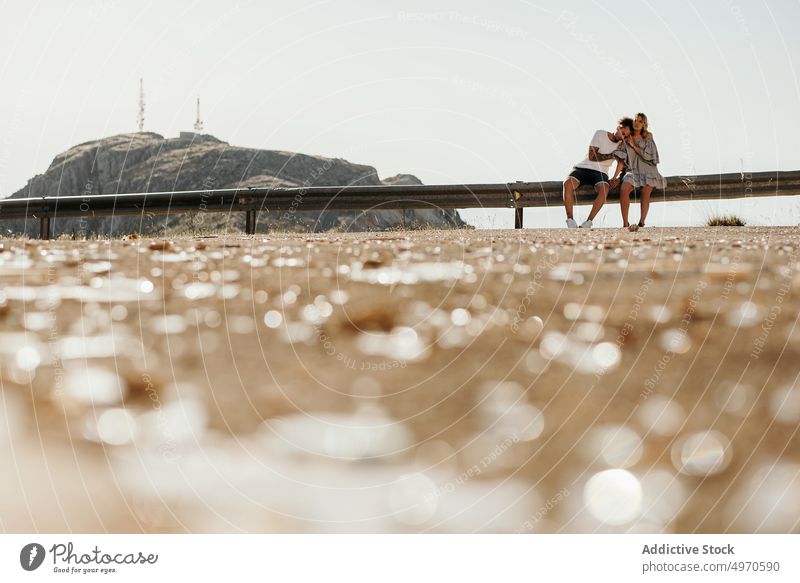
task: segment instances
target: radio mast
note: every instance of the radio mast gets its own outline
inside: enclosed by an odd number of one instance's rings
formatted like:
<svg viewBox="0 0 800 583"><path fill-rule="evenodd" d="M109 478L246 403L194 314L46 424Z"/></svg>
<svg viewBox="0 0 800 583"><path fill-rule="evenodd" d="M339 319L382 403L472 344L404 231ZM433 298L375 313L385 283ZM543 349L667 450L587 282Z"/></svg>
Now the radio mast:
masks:
<svg viewBox="0 0 800 583"><path fill-rule="evenodd" d="M194 124L194 128L196 132L201 132L203 129L203 122L200 116L200 101L198 96L197 98L197 109L196 120Z"/></svg>
<svg viewBox="0 0 800 583"><path fill-rule="evenodd" d="M137 119L138 127L138 132L144 132L145 110L145 104L143 88L143 80L144 79L140 78L140 83L139 106Z"/></svg>

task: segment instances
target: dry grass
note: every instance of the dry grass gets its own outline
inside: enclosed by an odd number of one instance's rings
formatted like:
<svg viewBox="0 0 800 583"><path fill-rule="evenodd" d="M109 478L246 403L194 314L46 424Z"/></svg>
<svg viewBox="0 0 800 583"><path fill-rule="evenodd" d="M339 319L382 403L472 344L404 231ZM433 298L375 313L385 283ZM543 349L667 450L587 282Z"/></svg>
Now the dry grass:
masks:
<svg viewBox="0 0 800 583"><path fill-rule="evenodd" d="M706 226L711 227L719 226L740 227L745 226L745 221L738 216L730 214L731 215L721 215L709 217L706 222Z"/></svg>

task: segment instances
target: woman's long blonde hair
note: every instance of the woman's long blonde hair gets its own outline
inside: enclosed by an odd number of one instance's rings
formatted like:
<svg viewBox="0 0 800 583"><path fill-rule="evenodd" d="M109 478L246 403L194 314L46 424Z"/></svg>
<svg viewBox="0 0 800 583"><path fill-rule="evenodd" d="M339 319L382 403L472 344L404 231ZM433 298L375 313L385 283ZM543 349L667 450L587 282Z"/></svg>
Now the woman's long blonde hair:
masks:
<svg viewBox="0 0 800 583"><path fill-rule="evenodd" d="M644 127L641 133L642 137L647 138L650 134L649 129L649 125L647 115L641 112L635 114L635 118L641 118L643 122Z"/></svg>

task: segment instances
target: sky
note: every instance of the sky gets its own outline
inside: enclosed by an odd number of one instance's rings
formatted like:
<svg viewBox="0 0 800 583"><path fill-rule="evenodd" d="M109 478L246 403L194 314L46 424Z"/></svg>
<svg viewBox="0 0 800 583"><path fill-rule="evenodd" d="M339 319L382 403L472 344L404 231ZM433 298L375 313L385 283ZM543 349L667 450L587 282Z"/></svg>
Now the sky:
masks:
<svg viewBox="0 0 800 583"><path fill-rule="evenodd" d="M646 112L661 155L660 169L665 176L725 172L800 169L800 34L800 0L546 2L542 0L380 1L355 0L109 1L0 1L0 196L8 196L46 168L57 154L80 142L136 130L140 76L147 96L145 129L170 137L192 129L198 95L206 131L234 145L317 154L375 166L381 177L410 172L429 184L561 180L584 155L594 130L614 128L618 116ZM792 199L746 201L755 222L800 222L800 202ZM677 203L650 215L661 222L696 221L717 210L716 203L694 203L685 208ZM463 213L480 227L513 224L512 211ZM560 208L527 213L537 225L564 222ZM601 220L613 225L618 212L609 205ZM741 209L741 201L719 207Z"/></svg>

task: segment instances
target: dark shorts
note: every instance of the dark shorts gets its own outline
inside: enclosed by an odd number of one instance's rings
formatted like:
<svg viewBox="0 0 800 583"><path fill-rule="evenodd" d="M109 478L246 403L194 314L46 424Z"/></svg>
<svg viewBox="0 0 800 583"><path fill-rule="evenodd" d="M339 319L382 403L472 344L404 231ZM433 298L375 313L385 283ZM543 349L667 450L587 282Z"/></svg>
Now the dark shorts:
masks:
<svg viewBox="0 0 800 583"><path fill-rule="evenodd" d="M576 166L568 176L573 177L579 181L579 187L587 185L591 187L603 182L608 183L609 181L607 174L599 171L583 168L577 168Z"/></svg>

